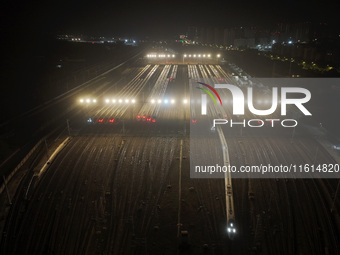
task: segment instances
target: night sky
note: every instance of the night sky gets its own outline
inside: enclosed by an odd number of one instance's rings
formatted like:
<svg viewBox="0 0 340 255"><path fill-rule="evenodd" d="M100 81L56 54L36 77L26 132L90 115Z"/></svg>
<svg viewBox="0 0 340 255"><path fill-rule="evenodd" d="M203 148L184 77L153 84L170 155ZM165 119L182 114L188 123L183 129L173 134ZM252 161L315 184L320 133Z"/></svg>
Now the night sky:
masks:
<svg viewBox="0 0 340 255"><path fill-rule="evenodd" d="M278 22L312 21L319 22L339 23L335 6L324 1L305 1L296 3L295 1L265 1L261 0L253 1L180 1L176 0L172 1L157 0L145 1L85 1L60 1L46 1L35 3L24 1L7 1L2 4L1 13L1 20L2 36L11 37L30 36L34 37L48 34L67 33L91 35L110 35L132 36L141 38L145 36L170 38L177 34L184 33L188 26L218 27L247 26L260 26L269 27Z"/></svg>

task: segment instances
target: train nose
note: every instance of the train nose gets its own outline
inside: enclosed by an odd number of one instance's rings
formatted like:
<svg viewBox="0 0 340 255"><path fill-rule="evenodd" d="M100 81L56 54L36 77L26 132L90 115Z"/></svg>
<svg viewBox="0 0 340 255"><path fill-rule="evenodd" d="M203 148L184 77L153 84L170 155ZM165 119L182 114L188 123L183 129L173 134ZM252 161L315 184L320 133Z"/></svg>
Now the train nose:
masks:
<svg viewBox="0 0 340 255"><path fill-rule="evenodd" d="M228 224L227 228L227 232L229 239L233 240L234 239L237 232L235 224L233 221L230 221Z"/></svg>

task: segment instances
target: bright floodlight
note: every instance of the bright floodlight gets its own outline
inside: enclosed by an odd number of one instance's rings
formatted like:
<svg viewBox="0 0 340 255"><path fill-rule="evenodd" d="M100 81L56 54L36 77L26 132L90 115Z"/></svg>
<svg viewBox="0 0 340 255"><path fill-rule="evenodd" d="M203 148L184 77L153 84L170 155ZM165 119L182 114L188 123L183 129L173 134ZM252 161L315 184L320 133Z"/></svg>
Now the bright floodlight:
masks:
<svg viewBox="0 0 340 255"><path fill-rule="evenodd" d="M89 103L90 103L90 99L86 99L86 102Z"/></svg>
<svg viewBox="0 0 340 255"><path fill-rule="evenodd" d="M200 58L201 56L199 53L198 57Z"/></svg>
<svg viewBox="0 0 340 255"><path fill-rule="evenodd" d="M193 56L195 59L196 55L196 54L194 54Z"/></svg>
<svg viewBox="0 0 340 255"><path fill-rule="evenodd" d="M108 99L106 99L105 102L108 103L111 101Z"/></svg>
<svg viewBox="0 0 340 255"><path fill-rule="evenodd" d="M184 104L187 104L188 102L187 98L186 100L185 98L183 101Z"/></svg>
<svg viewBox="0 0 340 255"><path fill-rule="evenodd" d="M160 99L159 98L157 102L160 103L163 101Z"/></svg>
<svg viewBox="0 0 340 255"><path fill-rule="evenodd" d="M122 99L118 99L120 100L117 102L122 103Z"/></svg>
<svg viewBox="0 0 340 255"><path fill-rule="evenodd" d="M170 56L168 53L167 57L169 58Z"/></svg>
<svg viewBox="0 0 340 255"><path fill-rule="evenodd" d="M208 58L212 57L210 56L212 55L208 54Z"/></svg>
<svg viewBox="0 0 340 255"><path fill-rule="evenodd" d="M203 54L203 58L207 57L205 56L207 55Z"/></svg>
<svg viewBox="0 0 340 255"><path fill-rule="evenodd" d="M166 105L168 103L168 99L165 99L164 102Z"/></svg>
<svg viewBox="0 0 340 255"><path fill-rule="evenodd" d="M129 99L127 99L126 98L125 103L129 103Z"/></svg>
<svg viewBox="0 0 340 255"><path fill-rule="evenodd" d="M80 99L80 103L83 103L85 101L82 99Z"/></svg>
<svg viewBox="0 0 340 255"><path fill-rule="evenodd" d="M184 55L185 59L187 56L185 53Z"/></svg>
<svg viewBox="0 0 340 255"><path fill-rule="evenodd" d="M135 103L135 99L131 99L133 100L130 102Z"/></svg>
<svg viewBox="0 0 340 255"><path fill-rule="evenodd" d="M191 57L191 54L189 54L189 57Z"/></svg>
<svg viewBox="0 0 340 255"><path fill-rule="evenodd" d="M220 56L220 54L217 54L217 58L221 57Z"/></svg>
<svg viewBox="0 0 340 255"><path fill-rule="evenodd" d="M153 98L151 101L152 104L156 102L155 101Z"/></svg>
<svg viewBox="0 0 340 255"><path fill-rule="evenodd" d="M173 53L172 57L174 58L175 56Z"/></svg>
<svg viewBox="0 0 340 255"><path fill-rule="evenodd" d="M112 103L116 103L116 100L114 99L112 99Z"/></svg>
<svg viewBox="0 0 340 255"><path fill-rule="evenodd" d="M175 102L175 100L173 98L170 102L172 103L170 104L174 104Z"/></svg>
<svg viewBox="0 0 340 255"><path fill-rule="evenodd" d="M98 101L95 99L93 99L93 103L96 103Z"/></svg>

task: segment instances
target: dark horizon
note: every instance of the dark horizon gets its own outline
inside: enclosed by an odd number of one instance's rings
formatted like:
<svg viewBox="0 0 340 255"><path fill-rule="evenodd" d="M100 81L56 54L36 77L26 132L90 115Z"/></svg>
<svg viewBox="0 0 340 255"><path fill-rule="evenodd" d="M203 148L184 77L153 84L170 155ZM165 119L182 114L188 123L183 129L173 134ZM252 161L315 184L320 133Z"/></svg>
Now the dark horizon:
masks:
<svg viewBox="0 0 340 255"><path fill-rule="evenodd" d="M61 33L82 34L97 36L109 36L113 35L122 36L133 36L140 39L147 36L168 39L178 34L185 33L188 26L225 28L237 26L253 26L269 28L280 22L326 22L335 27L338 23L336 11L331 5L317 6L317 1L306 3L287 1L279 6L268 4L264 1L229 3L216 1L210 2L197 1L193 3L186 1L177 1L169 3L154 0L147 3L130 1L117 3L106 1L97 2L87 1L79 3L73 2L69 3L65 2L40 3L36 4L7 2L2 10L2 23L3 36L8 38L29 37L38 37L42 35L53 35Z"/></svg>

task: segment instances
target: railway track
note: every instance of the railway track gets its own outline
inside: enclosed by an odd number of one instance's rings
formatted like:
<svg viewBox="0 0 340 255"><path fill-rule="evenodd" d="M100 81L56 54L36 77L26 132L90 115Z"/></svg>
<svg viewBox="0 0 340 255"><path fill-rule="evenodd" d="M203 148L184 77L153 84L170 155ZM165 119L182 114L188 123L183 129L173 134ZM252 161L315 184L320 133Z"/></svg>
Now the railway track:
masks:
<svg viewBox="0 0 340 255"><path fill-rule="evenodd" d="M173 254L178 251L177 226L178 172L179 141L184 140L182 164L181 224L180 229L189 231L191 251L198 253L205 251L211 254L237 253L242 254L299 254L305 252L309 254L335 254L339 252L339 242L336 238L338 231L334 225L334 217L329 210L329 202L334 193L337 182L330 180L321 181L279 178L269 179L257 179L251 178L233 179L234 209L238 235L233 241L228 239L226 230L228 215L224 179L190 179L188 156L190 151L188 136L178 133L178 128L183 132L184 125L175 126L169 120L184 120L197 117L200 113L193 108L165 107L150 104L150 99L186 92L188 87L187 78L211 80L217 83L232 82L232 78L220 65L146 65L127 71L117 83L104 84L93 94L97 97L104 97L109 94L116 98L144 98L135 105L131 115L129 105L99 105L82 111L89 115L105 118L114 117L126 121L133 120L135 114L153 115L163 119L167 132L158 126L140 122L126 124L124 133L120 128L121 124L84 126L41 178L27 201L23 202L24 187L20 188L6 225L6 235L1 242L1 252L5 254L145 254ZM230 132L226 129L222 132L228 141L231 165L258 165L265 162L273 165L308 162L333 162L331 156L314 141L297 133L291 140L287 131L278 135L273 131L263 132L246 129ZM205 156L223 163L222 151L212 143L208 135L196 144L202 150L195 160ZM208 111L217 116L231 116L231 105L223 102L224 106L220 108L209 106ZM228 94L221 89L221 97L226 98ZM257 117L247 113L246 118Z"/></svg>

